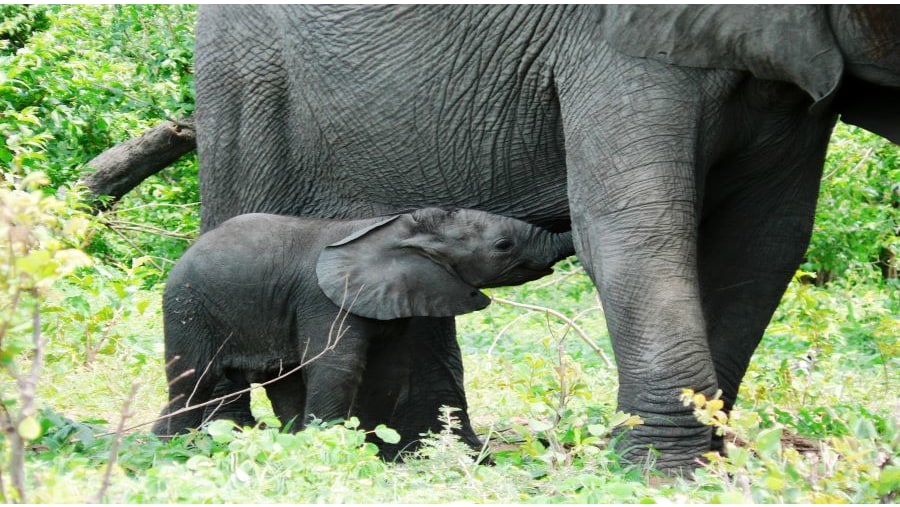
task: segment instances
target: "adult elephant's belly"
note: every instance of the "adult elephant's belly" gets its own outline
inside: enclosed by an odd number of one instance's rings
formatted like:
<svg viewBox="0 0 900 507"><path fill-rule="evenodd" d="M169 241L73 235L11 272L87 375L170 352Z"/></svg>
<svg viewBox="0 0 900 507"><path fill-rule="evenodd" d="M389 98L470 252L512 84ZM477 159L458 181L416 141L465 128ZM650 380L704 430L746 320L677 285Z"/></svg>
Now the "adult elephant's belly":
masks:
<svg viewBox="0 0 900 507"><path fill-rule="evenodd" d="M319 191L326 190L343 205L324 202L326 208L355 209L361 215L390 212L424 206L445 205L473 208L515 217L555 229L569 229L564 147L559 106L546 41L549 36L537 11L512 9L508 14L519 21L512 26L535 24L531 39L514 34L487 40L479 17L468 17L451 28L442 20L456 11L448 10L441 16L428 15L427 9L412 9L400 32L379 34L380 40L392 40L394 44L319 46L313 42L288 57L297 59L305 81L316 85L291 88L296 124L306 130L305 144L319 155L305 174L320 173L308 186ZM320 27L316 18L306 20L302 27L310 33L308 41L326 40L328 25ZM356 23L357 10L336 8L345 23ZM438 44L420 44L436 31L447 31ZM378 16L379 9L365 10L368 16ZM491 50L485 49L493 43L501 45Z"/></svg>
<svg viewBox="0 0 900 507"><path fill-rule="evenodd" d="M405 153L400 148L380 155L377 163L370 157L354 157L349 152L347 164L368 169L350 174L347 182L353 201L366 200L376 214L429 206L454 206L478 209L527 220L545 227L569 229L569 221L564 158L555 145L536 139L526 139L522 131L515 134L497 133L494 137L517 136L519 141L501 140L471 140L473 133L460 126L455 133L434 134L442 139L419 153ZM423 140L409 136L410 146L423 147ZM379 141L372 140L373 151Z"/></svg>
<svg viewBox="0 0 900 507"><path fill-rule="evenodd" d="M345 207L358 208L361 215L388 213L420 207L449 205L483 210L526 220L551 229L564 230L569 228L565 165L562 135L557 112L538 108L513 112L487 109L474 118L466 117L465 106L459 105L430 115L401 118L389 125L383 121L361 119L340 125L332 125L333 133L326 142L330 150L325 178L333 180L325 187L337 192ZM433 106L418 104L404 109L418 112ZM358 110L359 117L366 113Z"/></svg>

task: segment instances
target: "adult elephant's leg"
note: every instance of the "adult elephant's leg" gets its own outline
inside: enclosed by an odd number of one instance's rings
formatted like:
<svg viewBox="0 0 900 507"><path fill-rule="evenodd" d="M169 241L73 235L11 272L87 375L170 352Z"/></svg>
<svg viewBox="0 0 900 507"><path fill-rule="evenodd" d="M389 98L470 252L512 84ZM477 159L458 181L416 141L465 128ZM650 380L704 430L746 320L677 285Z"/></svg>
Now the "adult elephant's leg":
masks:
<svg viewBox="0 0 900 507"><path fill-rule="evenodd" d="M804 255L811 233L824 156L832 123L829 118L811 118L804 124L800 121L778 121L769 126L756 122L758 127L770 134L776 133L779 125L791 129L766 138L782 140L779 146L761 146L750 149L735 160L725 161L711 172L707 181L707 198L699 241L699 264L703 305L712 357L727 411L732 408L749 362L782 295ZM715 450L721 450L723 439L714 435L712 445Z"/></svg>
<svg viewBox="0 0 900 507"><path fill-rule="evenodd" d="M391 460L401 452L414 450L421 435L428 431L439 432L442 427L438 419L441 405L461 409L454 415L459 419L460 427L456 432L471 447L480 448L481 442L475 434L469 419L463 381L463 366L453 318L422 318L402 319L389 335L381 337L370 345L367 365L359 391L356 411L364 428L371 428L378 424L385 424L401 433L401 441L397 444L380 444L381 455Z"/></svg>
<svg viewBox="0 0 900 507"><path fill-rule="evenodd" d="M656 466L665 469L688 467L710 446L710 433L678 399L684 387L712 396L717 388L701 307L696 252L699 212L696 184L696 143L705 94L685 89L691 81L678 81L671 71L649 62L633 61L615 63L614 56L597 63L597 68L582 69L559 89L564 122L570 203L577 252L600 292L617 361L620 385L618 400L619 409L642 417L644 422L622 437L619 447L626 459L639 462L648 456L648 446L657 449Z"/></svg>

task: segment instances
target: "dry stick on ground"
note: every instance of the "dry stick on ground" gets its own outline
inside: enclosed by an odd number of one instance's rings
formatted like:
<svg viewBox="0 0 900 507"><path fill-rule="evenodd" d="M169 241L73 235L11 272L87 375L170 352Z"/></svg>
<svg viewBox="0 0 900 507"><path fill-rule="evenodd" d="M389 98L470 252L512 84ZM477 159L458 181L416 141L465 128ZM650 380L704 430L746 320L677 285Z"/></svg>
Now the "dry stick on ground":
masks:
<svg viewBox="0 0 900 507"><path fill-rule="evenodd" d="M220 404L235 397L279 381L297 372L333 350L349 329L345 326L347 317L365 286L360 287L350 304L344 310L347 297L347 283L345 282L344 296L338 313L332 322L325 348L311 358L305 359L305 351L301 358L301 362L294 368L274 378L262 383L197 404L185 407L152 420L140 423L123 429L123 433L193 410L216 404ZM112 435L108 434L99 435L99 437ZM176 400L170 400L170 404Z"/></svg>
<svg viewBox="0 0 900 507"><path fill-rule="evenodd" d="M574 330L582 339L586 343L596 352L601 356L607 366L613 368L612 362L599 346L588 336L586 332L571 319L567 317L560 312L550 308L541 306L521 303L516 302L493 296L490 299L499 303L511 306L552 315L561 320Z"/></svg>
<svg viewBox="0 0 900 507"><path fill-rule="evenodd" d="M132 383L130 392L124 403L121 411L120 418L110 449L109 459L105 470L100 489L93 498L88 501L88 503L101 503L110 484L111 474L117 460L119 447L124 435L124 426L126 421L134 415L131 409L131 406L138 390L138 383Z"/></svg>

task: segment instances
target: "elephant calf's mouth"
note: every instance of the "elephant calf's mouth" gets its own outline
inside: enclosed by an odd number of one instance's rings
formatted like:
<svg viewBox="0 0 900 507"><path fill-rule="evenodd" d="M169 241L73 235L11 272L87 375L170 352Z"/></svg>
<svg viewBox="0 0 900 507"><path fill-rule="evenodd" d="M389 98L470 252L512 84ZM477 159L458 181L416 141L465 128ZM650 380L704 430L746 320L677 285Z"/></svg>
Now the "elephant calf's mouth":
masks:
<svg viewBox="0 0 900 507"><path fill-rule="evenodd" d="M553 269L549 267L539 266L541 267L520 265L497 278L482 285L483 288L490 288L520 285L524 283L538 279L553 273Z"/></svg>

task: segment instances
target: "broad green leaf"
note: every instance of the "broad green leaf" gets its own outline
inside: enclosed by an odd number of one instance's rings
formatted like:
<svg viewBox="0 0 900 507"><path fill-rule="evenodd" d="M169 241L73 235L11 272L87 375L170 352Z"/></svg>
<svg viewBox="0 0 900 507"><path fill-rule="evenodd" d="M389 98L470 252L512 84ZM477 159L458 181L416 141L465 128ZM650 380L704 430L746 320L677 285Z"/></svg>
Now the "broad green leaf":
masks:
<svg viewBox="0 0 900 507"><path fill-rule="evenodd" d="M545 431L550 430L554 426L550 422L543 420L529 419L528 424L532 431L538 432L541 431Z"/></svg>
<svg viewBox="0 0 900 507"><path fill-rule="evenodd" d="M91 312L90 304L86 298L80 295L67 297L63 302L79 312L87 314Z"/></svg>
<svg viewBox="0 0 900 507"><path fill-rule="evenodd" d="M594 436L602 436L606 434L609 428L601 424L591 424L586 427L589 433Z"/></svg>
<svg viewBox="0 0 900 507"><path fill-rule="evenodd" d="M401 438L400 434L396 431L382 424L380 424L375 428L374 432L377 437L383 441L390 444L394 444L399 443Z"/></svg>
<svg viewBox="0 0 900 507"><path fill-rule="evenodd" d="M760 453L768 456L769 457L777 457L781 452L781 439L783 431L781 426L776 427L760 431L756 439L755 446Z"/></svg>
<svg viewBox="0 0 900 507"><path fill-rule="evenodd" d="M225 419L219 419L209 423L206 428L207 433L212 437L215 442L226 443L232 441L234 438L234 433L235 425L232 421Z"/></svg>

